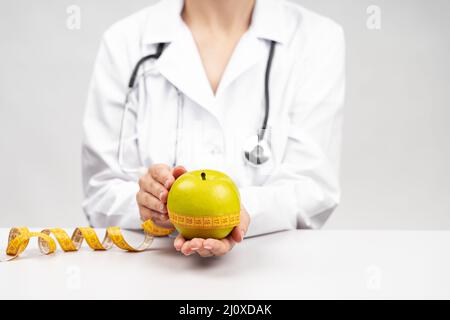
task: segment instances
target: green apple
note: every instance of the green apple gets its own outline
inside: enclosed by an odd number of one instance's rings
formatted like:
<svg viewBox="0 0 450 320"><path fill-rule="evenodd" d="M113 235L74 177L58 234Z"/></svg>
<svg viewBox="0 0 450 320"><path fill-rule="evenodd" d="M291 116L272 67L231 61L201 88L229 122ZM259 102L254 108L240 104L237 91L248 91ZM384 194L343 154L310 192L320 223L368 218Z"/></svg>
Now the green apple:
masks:
<svg viewBox="0 0 450 320"><path fill-rule="evenodd" d="M176 180L169 191L167 206L171 222L175 227L186 239L199 238L210 238L221 239L227 237L235 226L239 224L240 206L240 197L238 189L232 180L225 174L217 171L209 170L200 170L185 173Z"/></svg>

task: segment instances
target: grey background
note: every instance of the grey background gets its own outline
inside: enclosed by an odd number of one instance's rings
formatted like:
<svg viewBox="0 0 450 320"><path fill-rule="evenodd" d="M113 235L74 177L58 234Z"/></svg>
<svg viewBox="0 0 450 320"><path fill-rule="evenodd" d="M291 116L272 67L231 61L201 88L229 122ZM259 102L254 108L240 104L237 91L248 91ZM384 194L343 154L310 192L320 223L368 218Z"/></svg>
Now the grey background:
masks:
<svg viewBox="0 0 450 320"><path fill-rule="evenodd" d="M387 1L321 0L303 0L304 6L329 16L341 24L346 29L348 56L348 83L342 177L343 201L327 225L329 229L373 228L396 229L448 229L450 225L450 150L448 122L450 118L450 36L450 2L446 0L391 0ZM86 224L80 205L82 197L80 167L81 121L92 67L102 32L113 22L152 3L147 0L71 0L1 0L0 8L0 227L23 225L33 226L72 226ZM76 32L66 29L67 7L73 4L82 8L82 28ZM382 8L382 30L368 31L366 8L373 4Z"/></svg>

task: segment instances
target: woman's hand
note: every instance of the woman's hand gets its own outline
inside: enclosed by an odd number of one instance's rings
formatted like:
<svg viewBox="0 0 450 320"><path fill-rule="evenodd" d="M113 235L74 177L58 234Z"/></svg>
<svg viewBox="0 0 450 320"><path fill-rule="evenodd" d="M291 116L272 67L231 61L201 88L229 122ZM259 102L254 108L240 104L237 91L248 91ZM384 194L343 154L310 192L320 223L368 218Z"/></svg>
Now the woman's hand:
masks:
<svg viewBox="0 0 450 320"><path fill-rule="evenodd" d="M250 217L246 210L243 207L241 210L240 225L235 227L228 237L220 240L214 239L204 239L196 238L186 241L180 233L174 241L174 246L177 251L181 251L186 256L196 253L203 257L220 256L224 255L230 251L236 243L238 243L243 240L248 228L250 221Z"/></svg>
<svg viewBox="0 0 450 320"><path fill-rule="evenodd" d="M146 175L140 178L139 183L140 189L136 196L137 201L139 208L141 220L146 221L150 219L160 227L169 228L173 227L169 220L167 208L167 202L168 192L174 181L187 170L183 167L179 166L172 169L168 166L164 164L157 164L150 167Z"/></svg>

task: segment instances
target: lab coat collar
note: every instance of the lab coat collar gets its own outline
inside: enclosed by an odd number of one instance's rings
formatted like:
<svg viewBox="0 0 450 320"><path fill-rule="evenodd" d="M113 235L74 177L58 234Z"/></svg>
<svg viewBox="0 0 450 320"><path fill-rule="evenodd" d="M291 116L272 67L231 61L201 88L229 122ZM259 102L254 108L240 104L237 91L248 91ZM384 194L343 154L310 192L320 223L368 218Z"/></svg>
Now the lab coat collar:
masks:
<svg viewBox="0 0 450 320"><path fill-rule="evenodd" d="M180 14L184 4L184 0L163 0L150 10L147 19L147 26L144 36L144 44L150 45L162 42L169 43L161 56L155 64L163 76L185 95L219 118L219 111L215 107L217 99L228 86L243 73L266 57L266 40L272 40L283 44L286 39L283 30L282 1L270 0L257 0L252 18L252 23L248 31L240 42L231 59L220 82L219 87L215 96L208 81L197 47L190 31L182 19Z"/></svg>
<svg viewBox="0 0 450 320"><path fill-rule="evenodd" d="M288 31L287 33L286 19L284 9L284 0L256 0L255 7L253 13L250 29L255 35L257 38L274 41L275 41L283 45L287 40Z"/></svg>
<svg viewBox="0 0 450 320"><path fill-rule="evenodd" d="M142 41L144 45L149 45L159 43L169 43L173 41L182 23L181 12L184 4L184 0L161 0L156 4L149 8L146 20L146 24L143 33Z"/></svg>
<svg viewBox="0 0 450 320"><path fill-rule="evenodd" d="M160 73L176 88L185 95L203 107L213 112L215 101L214 95L204 70L204 68L194 40L187 26L183 24L173 39L169 44L155 64Z"/></svg>
<svg viewBox="0 0 450 320"><path fill-rule="evenodd" d="M182 23L181 14L184 4L184 0L162 0L150 8L146 21L146 24L143 37L143 44L168 43L173 41ZM287 40L288 33L286 29L286 21L283 0L256 0L255 7L253 12L250 30L257 38L275 41L283 45Z"/></svg>

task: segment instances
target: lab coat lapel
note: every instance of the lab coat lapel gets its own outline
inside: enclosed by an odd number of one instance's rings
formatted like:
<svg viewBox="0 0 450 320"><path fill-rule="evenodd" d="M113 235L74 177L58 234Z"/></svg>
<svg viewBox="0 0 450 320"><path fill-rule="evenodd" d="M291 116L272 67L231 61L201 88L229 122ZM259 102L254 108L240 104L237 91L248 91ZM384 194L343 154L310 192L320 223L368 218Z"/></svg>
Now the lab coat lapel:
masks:
<svg viewBox="0 0 450 320"><path fill-rule="evenodd" d="M258 39L249 31L243 35L243 36L236 47L221 79L217 93L218 96L236 79L245 72L262 61L264 57L265 48L265 44L263 40Z"/></svg>
<svg viewBox="0 0 450 320"><path fill-rule="evenodd" d="M271 40L281 44L285 43L287 37L287 33L285 27L285 19L283 15L283 1L273 0L257 0L253 12L251 26L241 39L236 47L219 85L216 95L219 95L235 80L244 73L256 65L262 62L268 56L269 50L269 41Z"/></svg>
<svg viewBox="0 0 450 320"><path fill-rule="evenodd" d="M171 43L167 47L157 62L157 66L161 74L172 84L185 95L197 103L204 108L214 113L213 107L214 103L214 95L206 75L194 40L188 28L181 22L176 35Z"/></svg>
<svg viewBox="0 0 450 320"><path fill-rule="evenodd" d="M183 0L164 0L159 2L148 16L144 40L145 44L153 44L166 41L168 44L162 55L158 60L156 64L162 75L185 95L207 110L217 116L217 111L214 107L216 102L214 94L208 80L196 45L191 33L180 17L184 2ZM242 38L235 50L220 82L217 95L221 94L230 84L246 71L261 62L268 54L268 40L273 40L282 44L286 41L287 37L284 27L283 6L282 1L272 0L257 0L250 28Z"/></svg>

